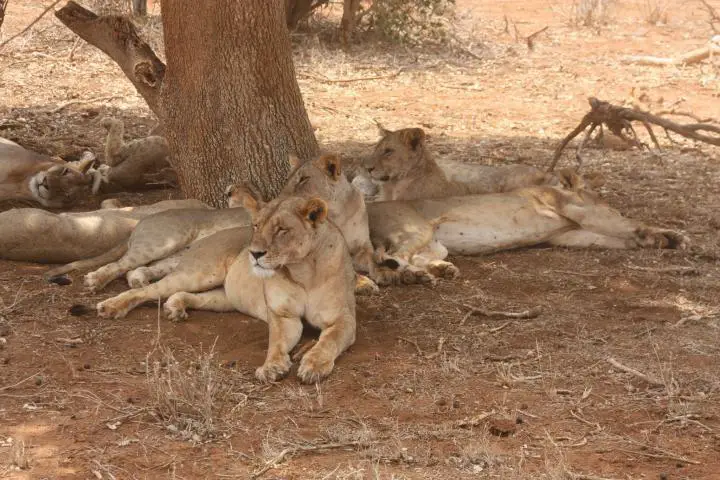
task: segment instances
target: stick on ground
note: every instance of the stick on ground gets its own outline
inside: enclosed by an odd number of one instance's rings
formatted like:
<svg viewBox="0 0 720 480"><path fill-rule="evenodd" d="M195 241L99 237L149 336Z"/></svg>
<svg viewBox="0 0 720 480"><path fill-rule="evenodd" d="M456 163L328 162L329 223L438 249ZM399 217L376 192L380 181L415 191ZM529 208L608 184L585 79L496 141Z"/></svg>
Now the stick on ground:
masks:
<svg viewBox="0 0 720 480"><path fill-rule="evenodd" d="M607 362L617 369L635 376L654 386L666 386L663 382L653 378L639 371L625 365L624 365L613 358L608 358Z"/></svg>

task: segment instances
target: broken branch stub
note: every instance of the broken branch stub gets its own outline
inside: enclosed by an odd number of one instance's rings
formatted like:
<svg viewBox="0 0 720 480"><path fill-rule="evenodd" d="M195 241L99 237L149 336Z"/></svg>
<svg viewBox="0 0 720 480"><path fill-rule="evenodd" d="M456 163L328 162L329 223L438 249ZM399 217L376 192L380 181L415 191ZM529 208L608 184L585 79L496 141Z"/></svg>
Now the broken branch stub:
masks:
<svg viewBox="0 0 720 480"><path fill-rule="evenodd" d="M156 55L150 46L140 38L134 25L127 17L116 15L99 16L71 0L62 8L55 13L56 17L71 30L84 40L101 50L117 63L156 115L159 115L158 108L159 92L165 72L165 65Z"/></svg>

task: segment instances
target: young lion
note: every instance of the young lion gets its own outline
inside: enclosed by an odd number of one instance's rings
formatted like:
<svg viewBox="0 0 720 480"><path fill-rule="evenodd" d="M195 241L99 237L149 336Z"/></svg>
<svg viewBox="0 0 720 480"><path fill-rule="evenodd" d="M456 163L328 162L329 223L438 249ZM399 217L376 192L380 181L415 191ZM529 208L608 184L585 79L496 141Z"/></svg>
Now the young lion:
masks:
<svg viewBox="0 0 720 480"><path fill-rule="evenodd" d="M426 146L425 133L421 128L408 128L395 131L389 131L381 128L380 132L382 136L366 166L373 179L382 182L379 200L409 200L485 193L506 192L519 188L537 185L560 185L560 181L552 174L543 172L534 167L520 164L499 166L473 165L450 162L436 163Z"/></svg>
<svg viewBox="0 0 720 480"><path fill-rule="evenodd" d="M269 327L269 344L265 364L256 370L256 377L262 381L274 381L287 374L291 366L289 353L299 340L302 332L302 318L322 331L318 343L302 358L297 375L304 383L314 383L324 378L332 371L336 358L355 341L355 275L347 246L340 231L328 220L328 206L322 199L315 197L281 197L265 205L248 190L242 191L245 207L252 215L254 232L249 247L240 254L231 266L222 288L196 294L182 292L174 295L166 302L165 309L171 318L183 318L187 308L221 311L237 310L267 322Z"/></svg>

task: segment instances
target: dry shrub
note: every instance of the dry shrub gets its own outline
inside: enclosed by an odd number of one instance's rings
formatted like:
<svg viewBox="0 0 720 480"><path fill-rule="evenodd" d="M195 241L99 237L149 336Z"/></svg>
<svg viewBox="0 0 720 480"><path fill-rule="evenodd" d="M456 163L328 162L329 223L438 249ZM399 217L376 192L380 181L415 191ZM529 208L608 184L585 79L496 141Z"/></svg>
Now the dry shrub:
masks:
<svg viewBox="0 0 720 480"><path fill-rule="evenodd" d="M661 23L665 24L668 20L668 16L669 0L644 0L643 7L643 15L645 20L648 24L655 25Z"/></svg>
<svg viewBox="0 0 720 480"><path fill-rule="evenodd" d="M448 38L450 22L454 14L455 0L374 0L368 8L360 13L361 24L367 31L371 31L383 38L392 41L411 44L432 43L444 43Z"/></svg>
<svg viewBox="0 0 720 480"><path fill-rule="evenodd" d="M221 432L226 408L229 402L233 384L229 371L216 363L214 351L202 352L191 362L181 362L175 359L173 351L163 345L160 349L160 358L153 360L147 358L147 383L151 401L154 408L152 414L170 430L178 433L184 438L197 442L215 437Z"/></svg>
<svg viewBox="0 0 720 480"><path fill-rule="evenodd" d="M596 26L607 23L608 19L608 8L611 0L574 0L570 13L569 21L572 26Z"/></svg>

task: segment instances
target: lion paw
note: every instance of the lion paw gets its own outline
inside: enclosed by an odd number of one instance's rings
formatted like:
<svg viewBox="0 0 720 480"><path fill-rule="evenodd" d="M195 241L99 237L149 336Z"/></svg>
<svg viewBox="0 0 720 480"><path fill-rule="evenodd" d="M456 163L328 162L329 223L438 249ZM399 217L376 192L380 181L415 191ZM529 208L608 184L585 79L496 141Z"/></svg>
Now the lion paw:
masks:
<svg viewBox="0 0 720 480"><path fill-rule="evenodd" d="M148 273L149 269L146 267L139 267L127 273L126 278L127 282L130 287L134 289L141 288L148 286L150 282Z"/></svg>
<svg viewBox="0 0 720 480"><path fill-rule="evenodd" d="M127 315L128 311L127 306L123 306L123 302L115 298L111 298L102 302L98 303L96 307L98 316L102 318L108 318L119 319L123 318Z"/></svg>
<svg viewBox="0 0 720 480"><path fill-rule="evenodd" d="M89 272L84 277L84 283L85 287L89 289L93 293L103 289L102 288L106 285L105 284L96 272Z"/></svg>
<svg viewBox="0 0 720 480"><path fill-rule="evenodd" d="M401 273L401 280L403 284L423 284L428 283L434 286L437 282L437 278L426 269L409 265L403 269Z"/></svg>
<svg viewBox="0 0 720 480"><path fill-rule="evenodd" d="M446 279L452 279L456 278L459 274L459 269L453 264L449 262L443 261L438 261L428 266L428 271L434 276Z"/></svg>
<svg viewBox="0 0 720 480"><path fill-rule="evenodd" d="M308 384L317 383L329 375L332 371L334 367L334 358L326 358L329 356L320 352L310 350L302 359L297 374L301 381L302 382Z"/></svg>
<svg viewBox="0 0 720 480"><path fill-rule="evenodd" d="M377 284L371 279L367 276L358 274L356 277L356 282L355 291L356 295L372 295L379 292L379 288Z"/></svg>
<svg viewBox="0 0 720 480"><path fill-rule="evenodd" d="M165 315L169 320L177 322L185 320L188 318L188 314L186 310L186 307L181 297L176 295L172 295L163 305L163 310Z"/></svg>
<svg viewBox="0 0 720 480"><path fill-rule="evenodd" d="M256 369L255 375L258 380L265 383L274 382L286 376L290 369L291 365L291 361L289 355L285 355L282 359L273 361L266 361L264 365Z"/></svg>
<svg viewBox="0 0 720 480"><path fill-rule="evenodd" d="M689 244L689 239L684 235L678 232L670 230L650 228L642 228L637 231L637 237L639 245L646 248L677 249L686 249Z"/></svg>

